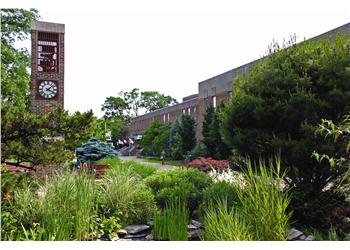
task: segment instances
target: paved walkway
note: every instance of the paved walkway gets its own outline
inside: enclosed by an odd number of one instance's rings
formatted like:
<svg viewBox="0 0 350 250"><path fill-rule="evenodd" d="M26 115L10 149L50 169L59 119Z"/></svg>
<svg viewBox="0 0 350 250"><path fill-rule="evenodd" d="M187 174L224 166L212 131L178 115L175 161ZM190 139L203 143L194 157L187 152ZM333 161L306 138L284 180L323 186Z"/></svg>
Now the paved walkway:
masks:
<svg viewBox="0 0 350 250"><path fill-rule="evenodd" d="M154 166L163 169L171 169L176 167L177 166L169 165L163 165L159 163L148 162L141 158L137 158L136 156L119 156L119 158L122 162L127 161L134 161L142 163L142 164Z"/></svg>

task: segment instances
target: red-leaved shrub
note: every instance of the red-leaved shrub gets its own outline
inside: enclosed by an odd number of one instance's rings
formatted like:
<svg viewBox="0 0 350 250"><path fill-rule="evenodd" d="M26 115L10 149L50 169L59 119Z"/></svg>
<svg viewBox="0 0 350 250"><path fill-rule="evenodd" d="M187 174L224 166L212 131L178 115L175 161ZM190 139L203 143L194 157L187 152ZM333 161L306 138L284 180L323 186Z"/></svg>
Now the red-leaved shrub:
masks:
<svg viewBox="0 0 350 250"><path fill-rule="evenodd" d="M220 171L226 170L228 167L228 161L226 160L215 160L210 157L209 158L199 157L186 164L185 166L189 168L196 168L204 172L208 172L212 169L214 169Z"/></svg>

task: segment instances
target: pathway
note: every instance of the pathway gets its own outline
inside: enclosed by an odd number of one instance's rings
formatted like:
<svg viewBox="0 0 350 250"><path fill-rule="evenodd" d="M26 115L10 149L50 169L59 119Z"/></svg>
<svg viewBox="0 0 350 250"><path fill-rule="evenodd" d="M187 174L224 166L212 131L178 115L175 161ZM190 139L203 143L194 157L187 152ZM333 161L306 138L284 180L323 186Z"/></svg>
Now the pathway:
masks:
<svg viewBox="0 0 350 250"><path fill-rule="evenodd" d="M154 166L163 169L171 169L176 167L177 166L169 165L163 165L159 163L148 162L141 158L137 158L136 156L119 156L119 158L122 162L127 161L135 161L143 164L148 165Z"/></svg>

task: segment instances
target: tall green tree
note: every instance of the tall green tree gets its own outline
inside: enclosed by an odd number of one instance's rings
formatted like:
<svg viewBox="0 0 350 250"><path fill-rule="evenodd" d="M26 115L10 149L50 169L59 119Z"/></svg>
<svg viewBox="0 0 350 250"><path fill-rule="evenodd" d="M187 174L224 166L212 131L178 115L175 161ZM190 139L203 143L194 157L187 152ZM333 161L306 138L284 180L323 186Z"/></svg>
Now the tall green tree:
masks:
<svg viewBox="0 0 350 250"><path fill-rule="evenodd" d="M126 116L129 110L129 106L127 102L122 97L118 97L108 96L105 101L102 105L102 106L101 110L105 112L103 117L106 119L110 120L116 118L125 117L126 119Z"/></svg>
<svg viewBox="0 0 350 250"><path fill-rule="evenodd" d="M155 155L160 155L163 150L168 151L169 144L170 128L171 124L164 124L166 125L160 124L158 120L153 120L150 125L145 132L142 137L141 144L146 154Z"/></svg>
<svg viewBox="0 0 350 250"><path fill-rule="evenodd" d="M203 139L202 141L205 146L205 151L207 152L207 156L209 156L215 159L226 159L230 156L230 151L228 147L224 141L223 142L222 136L219 129L220 125L219 114L211 105L207 110L204 116L202 135L203 133Z"/></svg>
<svg viewBox="0 0 350 250"><path fill-rule="evenodd" d="M341 174L340 169L332 168L326 163L319 164L311 155L314 150L322 154L333 155L339 149L336 143L329 144L324 142L324 138L315 133L322 118L338 123L343 115L350 110L350 38L346 35L340 35L332 39L327 39L308 41L280 50L276 44L274 53L261 60L247 75L236 78L233 85L233 96L229 104L221 114L221 129L225 140L228 145L242 155L247 155L256 160L260 157L269 158L277 154L281 155L282 165L287 172L287 181L294 186L301 187L306 192L313 194L320 192L329 183Z"/></svg>
<svg viewBox="0 0 350 250"><path fill-rule="evenodd" d="M196 145L195 126L195 121L190 115L184 114L183 114L180 119L179 126L178 126L176 134L174 138L174 145L172 148L172 155L174 159L176 159L180 160L185 158L186 154L187 154L192 150L193 150Z"/></svg>
<svg viewBox="0 0 350 250"><path fill-rule="evenodd" d="M140 107L141 107L145 108L147 112L151 112L155 110L170 106L170 105L177 104L177 100L174 98L168 95L168 96L161 94L157 91L143 91L145 92L141 92L141 102Z"/></svg>

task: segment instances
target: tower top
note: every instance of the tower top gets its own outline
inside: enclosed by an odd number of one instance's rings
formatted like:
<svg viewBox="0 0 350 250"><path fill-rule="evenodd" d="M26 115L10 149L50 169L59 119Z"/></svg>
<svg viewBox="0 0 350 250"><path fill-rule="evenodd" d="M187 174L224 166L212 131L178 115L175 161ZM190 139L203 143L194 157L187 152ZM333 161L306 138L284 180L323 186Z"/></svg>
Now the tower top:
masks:
<svg viewBox="0 0 350 250"><path fill-rule="evenodd" d="M48 22L38 21L33 21L31 27L32 30L42 31L60 33L65 33L65 26L64 24Z"/></svg>

